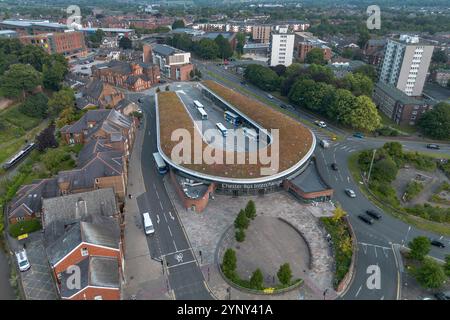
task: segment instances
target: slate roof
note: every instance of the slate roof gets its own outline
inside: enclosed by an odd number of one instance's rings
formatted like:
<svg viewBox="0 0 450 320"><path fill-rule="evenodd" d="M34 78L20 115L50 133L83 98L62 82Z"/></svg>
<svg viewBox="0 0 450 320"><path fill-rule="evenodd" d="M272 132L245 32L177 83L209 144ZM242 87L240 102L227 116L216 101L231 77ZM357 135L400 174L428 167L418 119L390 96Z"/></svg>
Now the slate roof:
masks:
<svg viewBox="0 0 450 320"><path fill-rule="evenodd" d="M101 81L96 79L92 79L81 91L82 91L83 95L91 97L97 100L99 99L104 89L104 88L107 84Z"/></svg>
<svg viewBox="0 0 450 320"><path fill-rule="evenodd" d="M72 289L67 287L68 279L71 274L63 273L62 272L60 293L62 298L69 298L76 294L88 286L92 286L106 288L115 288L120 289L120 280L118 260L115 258L92 256L84 259L77 264L81 272L81 285L79 289Z"/></svg>
<svg viewBox="0 0 450 320"><path fill-rule="evenodd" d="M48 198L55 197L59 195L59 190L56 179L45 179L33 181L33 183L29 185L25 185L21 187L16 196L10 203L8 209L8 218L24 217L41 211L42 205L42 198Z"/></svg>
<svg viewBox="0 0 450 320"><path fill-rule="evenodd" d="M62 133L81 133L85 130L88 130L90 134L94 131L96 131L101 124L108 116L111 110L103 109L97 110L90 110L80 119L72 125L64 126L61 130ZM89 127L89 123L93 123L91 122L95 122L98 124L93 127Z"/></svg>
<svg viewBox="0 0 450 320"><path fill-rule="evenodd" d="M83 147L80 152L79 152L77 161L78 165L78 167L81 167L87 163L96 153L103 152L112 151L114 150L112 146L108 145L108 141L109 140L100 138L98 139L92 139L87 142Z"/></svg>
<svg viewBox="0 0 450 320"><path fill-rule="evenodd" d="M170 46L162 44L151 44L152 50L154 52L161 55L166 56L167 56L171 55L176 52L176 49Z"/></svg>
<svg viewBox="0 0 450 320"><path fill-rule="evenodd" d="M137 107L136 103L135 103L132 101L128 99L123 99L116 105L115 109L117 110L121 110L127 107L132 104L136 106Z"/></svg>

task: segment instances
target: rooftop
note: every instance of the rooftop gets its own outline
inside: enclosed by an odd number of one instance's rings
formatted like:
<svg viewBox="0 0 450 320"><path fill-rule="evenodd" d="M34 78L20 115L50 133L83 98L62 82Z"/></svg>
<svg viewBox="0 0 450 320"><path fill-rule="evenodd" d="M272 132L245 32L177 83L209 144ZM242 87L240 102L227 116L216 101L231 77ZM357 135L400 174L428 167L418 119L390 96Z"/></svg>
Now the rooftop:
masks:
<svg viewBox="0 0 450 320"><path fill-rule="evenodd" d="M410 104L415 105L413 104L421 105L427 102L423 101L425 100L417 99L407 95L402 91L391 85L385 83L381 81L380 81L375 84L376 89L377 88L378 88L384 92L397 101L399 101L403 104Z"/></svg>

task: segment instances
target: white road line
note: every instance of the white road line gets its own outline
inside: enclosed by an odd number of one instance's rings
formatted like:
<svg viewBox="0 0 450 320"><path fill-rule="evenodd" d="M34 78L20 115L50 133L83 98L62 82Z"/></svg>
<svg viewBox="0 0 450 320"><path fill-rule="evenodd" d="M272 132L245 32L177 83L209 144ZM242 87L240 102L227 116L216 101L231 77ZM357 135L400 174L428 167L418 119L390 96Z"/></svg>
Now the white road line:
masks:
<svg viewBox="0 0 450 320"><path fill-rule="evenodd" d="M175 246L175 251L178 251L175 241L173 239L174 248Z"/></svg>
<svg viewBox="0 0 450 320"><path fill-rule="evenodd" d="M380 300L384 300L384 296L383 295L380 299Z"/></svg>
<svg viewBox="0 0 450 320"><path fill-rule="evenodd" d="M176 219L173 217L171 212L169 210L169 215L172 220Z"/></svg>
<svg viewBox="0 0 450 320"><path fill-rule="evenodd" d="M374 246L375 256L377 259L377 253L376 246Z"/></svg>
<svg viewBox="0 0 450 320"><path fill-rule="evenodd" d="M158 199L160 199L159 194L155 188L155 192L156 194Z"/></svg>
<svg viewBox="0 0 450 320"><path fill-rule="evenodd" d="M163 207L161 201L159 203L162 210L163 210Z"/></svg>
<svg viewBox="0 0 450 320"><path fill-rule="evenodd" d="M362 288L362 285L361 285L358 290L356 294L355 295L356 298L359 294Z"/></svg>
<svg viewBox="0 0 450 320"><path fill-rule="evenodd" d="M188 248L186 249L180 250L169 253L163 255L164 257L172 255L178 253L186 251L192 251L192 248Z"/></svg>
<svg viewBox="0 0 450 320"><path fill-rule="evenodd" d="M393 249L389 247L379 246L381 245L370 244L362 242L360 242L358 243L364 246L375 246L373 247L383 248L388 250L392 250Z"/></svg>
<svg viewBox="0 0 450 320"><path fill-rule="evenodd" d="M167 224L168 221L165 213L163 211L163 215L166 222Z"/></svg>
<svg viewBox="0 0 450 320"><path fill-rule="evenodd" d="M157 219L157 223L159 224L160 222L160 218L158 214L156 215Z"/></svg>
<svg viewBox="0 0 450 320"><path fill-rule="evenodd" d="M350 177L348 175L347 178L348 183L350 183Z"/></svg>
<svg viewBox="0 0 450 320"><path fill-rule="evenodd" d="M173 236L170 226L168 226L169 234L170 232L171 237L173 237Z"/></svg>
<svg viewBox="0 0 450 320"><path fill-rule="evenodd" d="M194 263L196 263L196 261L194 260L186 262L185 262L174 265L172 265L166 268L168 268L168 269L180 266L187 264Z"/></svg>

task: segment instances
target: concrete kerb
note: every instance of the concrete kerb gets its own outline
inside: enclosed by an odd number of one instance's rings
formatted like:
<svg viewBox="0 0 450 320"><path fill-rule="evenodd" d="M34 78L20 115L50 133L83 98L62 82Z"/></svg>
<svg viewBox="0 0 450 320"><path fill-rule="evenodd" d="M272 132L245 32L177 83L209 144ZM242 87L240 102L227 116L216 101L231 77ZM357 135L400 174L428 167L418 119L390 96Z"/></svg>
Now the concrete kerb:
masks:
<svg viewBox="0 0 450 320"><path fill-rule="evenodd" d="M171 203L174 210L175 215L176 215L178 220L180 223L181 227L189 245L189 249L190 247L192 251L192 245L186 231L181 219L178 213L178 211L173 201L171 196L168 197ZM219 300L213 292L204 278L204 282L204 283L207 289L211 295L215 300ZM166 184L166 183L170 183L170 181L167 181L166 177L164 177L163 182L164 187L167 194L170 195L170 194L167 189ZM195 259L198 266L200 266L200 264L194 251L193 255ZM203 279L204 277L202 272Z"/></svg>
<svg viewBox="0 0 450 320"><path fill-rule="evenodd" d="M223 246L224 241L227 236L232 233L229 232L231 228L235 228L233 224L229 225L225 231L222 235L219 241L219 245L216 248L215 254L216 266L221 276L226 283L236 289L240 291L245 292L251 294L266 296L273 295L279 295L296 289L302 285L303 281L302 279L293 285L286 288L275 290L272 292L263 292L265 291L251 289L240 286L229 279L223 274L220 263L222 257L224 253L225 249L229 247L228 245ZM310 252L309 244L307 243L309 254ZM280 218L277 218L282 221L287 223L287 222ZM293 228L298 232L299 232L294 226ZM288 223L288 224L292 227L292 225Z"/></svg>

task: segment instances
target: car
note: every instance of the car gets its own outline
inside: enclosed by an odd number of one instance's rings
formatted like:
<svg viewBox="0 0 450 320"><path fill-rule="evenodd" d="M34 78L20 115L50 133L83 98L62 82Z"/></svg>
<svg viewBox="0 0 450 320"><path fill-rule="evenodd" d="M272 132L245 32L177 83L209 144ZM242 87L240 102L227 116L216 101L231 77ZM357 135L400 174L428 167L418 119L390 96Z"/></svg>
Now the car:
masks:
<svg viewBox="0 0 450 320"><path fill-rule="evenodd" d="M351 189L345 189L345 193L350 197L352 198L356 198L356 196L355 192Z"/></svg>
<svg viewBox="0 0 450 320"><path fill-rule="evenodd" d="M162 80L161 78L160 83L160 84L164 84L168 82L166 80Z"/></svg>
<svg viewBox="0 0 450 320"><path fill-rule="evenodd" d="M325 122L323 121L321 121L317 120L316 122L315 120L316 125L320 127L321 128L326 128L327 126Z"/></svg>
<svg viewBox="0 0 450 320"><path fill-rule="evenodd" d="M30 269L31 267L31 265L27 257L26 251L27 250L23 249L20 251L15 253L19 268L20 272L24 272Z"/></svg>
<svg viewBox="0 0 450 320"><path fill-rule="evenodd" d="M271 94L267 94L267 97L270 99L274 99L274 98Z"/></svg>
<svg viewBox="0 0 450 320"><path fill-rule="evenodd" d="M377 220L380 220L382 217L383 216L379 213L373 210L366 210L366 214L373 218Z"/></svg>
<svg viewBox="0 0 450 320"><path fill-rule="evenodd" d="M433 239L431 239L430 242L431 245L441 248L445 248L445 246L441 241Z"/></svg>
<svg viewBox="0 0 450 320"><path fill-rule="evenodd" d="M150 217L150 213L148 212L146 212L141 215L143 216L144 230L145 234L148 235L154 234L155 230L153 224L153 223Z"/></svg>
<svg viewBox="0 0 450 320"><path fill-rule="evenodd" d="M435 296L437 300L450 300L450 291L446 291L448 292L439 292L433 295Z"/></svg>
<svg viewBox="0 0 450 320"><path fill-rule="evenodd" d="M374 222L374 220L369 217L365 215L360 214L359 216L358 214L358 218L367 224L372 225Z"/></svg>
<svg viewBox="0 0 450 320"><path fill-rule="evenodd" d="M287 106L285 104L281 104L280 107L280 108L287 109Z"/></svg>
<svg viewBox="0 0 450 320"><path fill-rule="evenodd" d="M89 68L85 66L84 66L80 68L82 69L80 70L87 70Z"/></svg>
<svg viewBox="0 0 450 320"><path fill-rule="evenodd" d="M429 149L434 149L439 150L440 148L440 146L436 144L427 144L426 148L427 147Z"/></svg>
<svg viewBox="0 0 450 320"><path fill-rule="evenodd" d="M331 167L334 171L338 171L338 167L337 163L333 163L332 162Z"/></svg>
<svg viewBox="0 0 450 320"><path fill-rule="evenodd" d="M246 85L248 84L244 81L241 81L240 84L242 85Z"/></svg>
<svg viewBox="0 0 450 320"><path fill-rule="evenodd" d="M352 135L355 137L360 138L364 138L364 135L362 133L358 132L357 132Z"/></svg>

